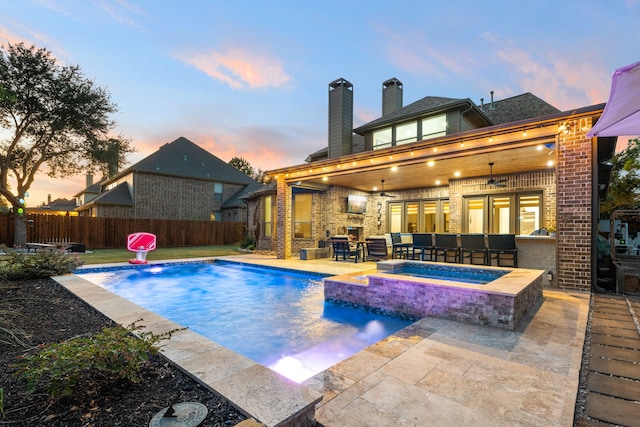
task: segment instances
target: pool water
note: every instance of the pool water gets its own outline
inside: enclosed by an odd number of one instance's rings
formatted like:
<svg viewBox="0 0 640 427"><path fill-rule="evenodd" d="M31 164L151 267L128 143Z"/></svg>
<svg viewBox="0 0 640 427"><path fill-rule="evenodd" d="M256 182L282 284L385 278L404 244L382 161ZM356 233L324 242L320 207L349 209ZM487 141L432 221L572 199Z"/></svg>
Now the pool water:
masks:
<svg viewBox="0 0 640 427"><path fill-rule="evenodd" d="M475 284L486 284L503 276L509 272L506 270L458 267L454 265L444 265L421 263L416 263L406 262L401 267L391 270L385 270L384 273L411 276L415 277L454 281Z"/></svg>
<svg viewBox="0 0 640 427"><path fill-rule="evenodd" d="M89 281L196 332L296 381L301 382L410 324L405 320L384 316L366 311L325 302L321 276L280 269L254 266L240 263L216 261L212 263L182 263L78 270L76 274Z"/></svg>

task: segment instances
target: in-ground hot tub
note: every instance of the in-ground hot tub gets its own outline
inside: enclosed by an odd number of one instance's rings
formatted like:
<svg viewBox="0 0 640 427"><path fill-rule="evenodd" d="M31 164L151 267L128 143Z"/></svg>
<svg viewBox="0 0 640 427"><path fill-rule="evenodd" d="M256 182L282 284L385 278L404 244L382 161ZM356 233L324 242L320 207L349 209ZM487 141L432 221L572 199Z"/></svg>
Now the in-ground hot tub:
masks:
<svg viewBox="0 0 640 427"><path fill-rule="evenodd" d="M391 260L378 263L376 270L323 278L325 300L376 310L392 315L416 319L428 316L512 330L542 296L542 270L450 264L402 260Z"/></svg>

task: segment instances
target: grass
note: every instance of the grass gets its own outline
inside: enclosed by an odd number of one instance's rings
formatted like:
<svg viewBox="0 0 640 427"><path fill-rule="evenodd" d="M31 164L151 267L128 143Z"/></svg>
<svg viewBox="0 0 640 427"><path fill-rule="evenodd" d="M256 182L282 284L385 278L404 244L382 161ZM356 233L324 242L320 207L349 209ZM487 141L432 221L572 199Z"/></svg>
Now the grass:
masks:
<svg viewBox="0 0 640 427"><path fill-rule="evenodd" d="M188 258L209 257L240 254L237 249L238 245L216 246L178 247L159 248L147 254L147 260L151 261L155 260L176 259ZM135 253L131 252L124 248L118 248L114 249L101 249L91 250L91 253L77 254L84 265L125 262L135 257Z"/></svg>

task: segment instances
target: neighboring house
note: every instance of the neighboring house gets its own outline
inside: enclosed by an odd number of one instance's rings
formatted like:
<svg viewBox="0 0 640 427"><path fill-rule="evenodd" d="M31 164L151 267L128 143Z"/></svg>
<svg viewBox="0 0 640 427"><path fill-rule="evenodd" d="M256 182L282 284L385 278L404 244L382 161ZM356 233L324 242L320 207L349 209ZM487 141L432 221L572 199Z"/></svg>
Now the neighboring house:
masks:
<svg viewBox="0 0 640 427"><path fill-rule="evenodd" d="M328 236L348 232L360 238L392 232L477 233L509 233L518 235L519 266L549 270L552 274L552 285L572 289L589 290L595 279L595 225L598 218L599 190L608 180L608 171L605 164L615 150L616 138L587 138L586 134L602 113L604 103L563 112L530 93L496 101L492 94L489 102L428 96L406 106L402 105L403 85L395 78L382 83L382 116L353 130L353 87L345 78L329 83L329 146L310 155L306 163L269 171L276 182L276 192L254 198L255 211L262 215L258 247L271 246L279 258L298 256L300 248L321 246ZM347 207L349 196L365 196L365 213L357 213ZM557 237L539 236L542 228L557 228Z"/></svg>
<svg viewBox="0 0 640 427"><path fill-rule="evenodd" d="M243 222L247 220L246 204L240 197L261 187L262 184L183 137L172 142L165 144L154 153L128 168L101 182L99 193L90 199L92 184L75 197L85 197L85 203L76 209L82 215L104 217L115 217L205 220Z"/></svg>
<svg viewBox="0 0 640 427"><path fill-rule="evenodd" d="M77 214L75 210L77 206L75 198L71 200L65 199L56 199L52 201L50 194L46 205L30 208L32 207L27 208L27 214L39 214L62 215L69 215L76 216Z"/></svg>

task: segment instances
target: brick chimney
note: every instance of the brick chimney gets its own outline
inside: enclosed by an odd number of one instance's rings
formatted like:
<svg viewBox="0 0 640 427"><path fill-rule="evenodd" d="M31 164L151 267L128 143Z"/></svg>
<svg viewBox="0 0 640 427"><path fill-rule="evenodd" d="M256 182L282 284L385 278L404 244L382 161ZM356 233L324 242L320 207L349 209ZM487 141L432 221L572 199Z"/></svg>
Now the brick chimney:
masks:
<svg viewBox="0 0 640 427"><path fill-rule="evenodd" d="M341 78L334 81L329 84L329 113L328 134L329 138L328 151L328 158L335 158L352 153L353 133L353 85L344 78Z"/></svg>
<svg viewBox="0 0 640 427"><path fill-rule="evenodd" d="M87 173L86 176L86 187L84 188L87 188L93 185L93 177L92 173Z"/></svg>
<svg viewBox="0 0 640 427"><path fill-rule="evenodd" d="M402 108L403 106L403 85L398 79L394 77L383 82L382 99L382 116L384 116Z"/></svg>

